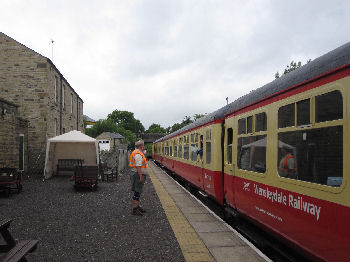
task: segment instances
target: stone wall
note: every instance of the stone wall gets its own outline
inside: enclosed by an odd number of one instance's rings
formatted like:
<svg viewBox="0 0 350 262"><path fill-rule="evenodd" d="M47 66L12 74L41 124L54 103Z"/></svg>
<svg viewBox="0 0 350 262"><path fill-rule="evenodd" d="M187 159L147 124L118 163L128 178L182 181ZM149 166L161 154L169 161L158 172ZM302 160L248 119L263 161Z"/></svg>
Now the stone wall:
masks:
<svg viewBox="0 0 350 262"><path fill-rule="evenodd" d="M28 121L28 152L29 157L28 162L30 172L35 176L42 177L45 157L47 139L72 130L84 131L83 118L83 102L52 62L47 58L42 56L29 48L0 32L0 91L1 97L20 106L17 111L20 117Z"/></svg>
<svg viewBox="0 0 350 262"><path fill-rule="evenodd" d="M128 158L130 154L130 152L126 150L117 150L116 152L112 151L104 151L100 152L100 161L103 163L107 163L107 167L109 168L118 170L118 173L127 167L129 159Z"/></svg>
<svg viewBox="0 0 350 262"><path fill-rule="evenodd" d="M20 168L19 159L19 151L20 137L23 136L23 154L24 156L22 166L23 170L27 171L28 158L27 160L28 131L28 122L18 117L18 106L12 103L0 98L0 159L0 167L7 167Z"/></svg>

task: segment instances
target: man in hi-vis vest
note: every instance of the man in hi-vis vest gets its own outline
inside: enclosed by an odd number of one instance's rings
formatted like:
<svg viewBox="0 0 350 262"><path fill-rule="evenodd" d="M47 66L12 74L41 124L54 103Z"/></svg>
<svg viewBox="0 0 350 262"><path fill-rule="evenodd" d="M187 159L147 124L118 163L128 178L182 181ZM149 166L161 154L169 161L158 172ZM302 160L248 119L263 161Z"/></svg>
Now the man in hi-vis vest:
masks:
<svg viewBox="0 0 350 262"><path fill-rule="evenodd" d="M134 193L133 198L133 215L142 216L145 211L144 209L140 207L139 203L140 195L142 192L143 187L146 177L147 171L147 162L146 158L143 153L144 149L144 141L140 140L135 143L135 150L131 153L130 158L129 165L132 169L130 178L131 180L131 189Z"/></svg>

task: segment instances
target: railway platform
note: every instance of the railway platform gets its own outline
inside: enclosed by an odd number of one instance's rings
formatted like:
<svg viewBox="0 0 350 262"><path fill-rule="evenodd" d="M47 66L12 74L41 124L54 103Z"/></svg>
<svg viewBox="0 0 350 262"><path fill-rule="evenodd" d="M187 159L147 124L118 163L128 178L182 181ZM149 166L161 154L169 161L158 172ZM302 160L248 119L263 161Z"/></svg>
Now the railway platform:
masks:
<svg viewBox="0 0 350 262"><path fill-rule="evenodd" d="M246 240L236 231L229 226L190 194L180 185L171 178L150 160L149 165L149 174L156 192L159 198L165 213L180 247L184 257L187 262L212 261L222 262L227 261L234 262L243 261L247 262L252 261L270 261L269 259Z"/></svg>

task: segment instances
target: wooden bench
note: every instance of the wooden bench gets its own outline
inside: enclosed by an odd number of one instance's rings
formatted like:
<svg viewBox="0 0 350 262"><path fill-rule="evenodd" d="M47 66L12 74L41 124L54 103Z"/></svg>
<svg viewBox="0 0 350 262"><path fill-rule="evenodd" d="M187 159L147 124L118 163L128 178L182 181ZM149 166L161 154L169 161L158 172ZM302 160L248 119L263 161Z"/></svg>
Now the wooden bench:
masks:
<svg viewBox="0 0 350 262"><path fill-rule="evenodd" d="M70 171L74 172L76 166L84 164L82 159L58 159L57 168L57 172L56 174L58 175L60 171Z"/></svg>
<svg viewBox="0 0 350 262"><path fill-rule="evenodd" d="M22 183L21 185L22 177L22 172L17 169L18 168L12 168L7 167L3 168L0 168L0 191L5 191L6 195L10 195L12 189L16 189L18 193L21 192L22 188Z"/></svg>
<svg viewBox="0 0 350 262"><path fill-rule="evenodd" d="M96 190L97 189L99 173L99 170L97 165L87 165L85 166L76 166L74 176L75 183L74 187L76 188L83 187L88 187L92 189L92 190Z"/></svg>
<svg viewBox="0 0 350 262"><path fill-rule="evenodd" d="M107 165L107 163L101 163L101 167L100 165L102 176L102 180L105 181L110 182L108 181L113 181L115 176L116 182L117 180L117 173L116 168L109 168Z"/></svg>
<svg viewBox="0 0 350 262"><path fill-rule="evenodd" d="M15 240L10 233L8 229L12 221L13 220L7 219L3 219L5 220L0 221L0 232L6 244L4 245L0 245L0 253L6 253L4 257L1 257L1 258L3 262L7 262L28 261L25 257L29 252L33 252L36 248L39 241L37 240L27 240L15 241Z"/></svg>

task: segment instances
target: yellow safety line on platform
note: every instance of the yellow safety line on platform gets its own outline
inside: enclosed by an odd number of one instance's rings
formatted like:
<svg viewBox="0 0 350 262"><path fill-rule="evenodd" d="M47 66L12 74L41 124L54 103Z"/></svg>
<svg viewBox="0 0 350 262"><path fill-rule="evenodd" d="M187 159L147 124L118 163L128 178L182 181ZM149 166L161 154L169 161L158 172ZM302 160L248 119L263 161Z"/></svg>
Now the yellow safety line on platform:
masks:
<svg viewBox="0 0 350 262"><path fill-rule="evenodd" d="M209 261L211 262L215 260L198 235L182 213L177 206L174 201L165 189L160 181L153 172L152 168L148 168L150 177L163 208L177 240L179 244L186 261L189 262L204 262Z"/></svg>

